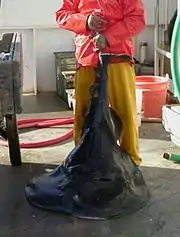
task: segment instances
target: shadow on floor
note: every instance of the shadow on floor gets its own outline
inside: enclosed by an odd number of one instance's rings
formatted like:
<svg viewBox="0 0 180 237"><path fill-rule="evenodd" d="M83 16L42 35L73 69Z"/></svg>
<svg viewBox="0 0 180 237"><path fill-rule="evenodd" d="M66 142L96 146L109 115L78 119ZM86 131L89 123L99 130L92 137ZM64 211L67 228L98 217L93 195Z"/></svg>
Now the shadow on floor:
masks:
<svg viewBox="0 0 180 237"><path fill-rule="evenodd" d="M160 123L142 123L141 127L140 128L140 133L139 135L141 139L149 139L153 140L151 139L166 141L170 141L170 136L169 138L168 132L167 134L162 124Z"/></svg>
<svg viewBox="0 0 180 237"><path fill-rule="evenodd" d="M143 172L151 192L152 197L147 207L143 210L133 215L124 217L125 218L103 221L93 221L81 220L68 216L44 211L31 207L26 200L24 193L24 186L31 177L42 174L48 169L53 169L56 165L44 164L37 164L25 163L19 168L13 168L9 166L3 165L0 166L0 188L1 192L0 199L0 237L37 237L41 236L48 237L59 237L63 236L70 237L146 237L171 237L169 236L179 237L180 233L180 225L179 221L180 215L180 188L179 184L180 178L180 171L165 168L143 167Z"/></svg>

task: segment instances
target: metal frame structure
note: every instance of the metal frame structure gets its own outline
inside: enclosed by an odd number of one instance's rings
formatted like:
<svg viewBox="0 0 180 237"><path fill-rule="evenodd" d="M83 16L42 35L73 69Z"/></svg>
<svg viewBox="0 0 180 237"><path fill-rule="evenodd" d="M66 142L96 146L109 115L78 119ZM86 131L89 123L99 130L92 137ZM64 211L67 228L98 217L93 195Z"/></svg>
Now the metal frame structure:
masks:
<svg viewBox="0 0 180 237"><path fill-rule="evenodd" d="M171 53L165 50L160 48L159 45L160 42L159 41L160 38L159 33L159 24L160 0L156 0L155 11L155 19L154 36L154 47L155 51L154 56L154 74L157 75L163 75L164 61L165 56L166 58L171 59ZM165 24L164 31L163 29L164 34L164 36L167 31L168 25L168 4L169 0L164 0L165 2ZM178 17L179 15L180 17L180 0L177 0Z"/></svg>

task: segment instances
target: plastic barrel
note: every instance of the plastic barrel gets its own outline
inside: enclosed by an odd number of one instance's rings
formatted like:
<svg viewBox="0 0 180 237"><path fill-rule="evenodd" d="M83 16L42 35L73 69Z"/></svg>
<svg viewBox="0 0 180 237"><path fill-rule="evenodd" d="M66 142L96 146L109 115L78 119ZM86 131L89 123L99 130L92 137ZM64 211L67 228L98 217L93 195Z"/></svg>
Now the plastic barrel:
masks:
<svg viewBox="0 0 180 237"><path fill-rule="evenodd" d="M142 91L142 101L143 117L146 119L161 119L162 117L162 108L166 101L166 97L169 79L164 77L154 76L137 76L136 79L136 88L141 89Z"/></svg>

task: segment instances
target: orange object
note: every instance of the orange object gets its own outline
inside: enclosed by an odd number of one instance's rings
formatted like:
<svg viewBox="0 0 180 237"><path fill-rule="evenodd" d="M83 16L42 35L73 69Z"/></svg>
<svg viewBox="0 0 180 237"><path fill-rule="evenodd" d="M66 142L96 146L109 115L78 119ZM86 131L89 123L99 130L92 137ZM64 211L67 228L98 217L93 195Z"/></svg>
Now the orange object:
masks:
<svg viewBox="0 0 180 237"><path fill-rule="evenodd" d="M146 119L161 119L162 117L162 108L163 106L166 102L166 97L168 86L168 78L155 76L137 76L136 79L136 88L142 89L142 104L143 112L142 116Z"/></svg>
<svg viewBox="0 0 180 237"><path fill-rule="evenodd" d="M87 19L89 15L95 13L99 13L100 16L107 21L106 28L102 33L107 39L109 46L102 51L106 53L125 54L133 57L133 45L132 38L142 31L145 27L144 7L141 0L101 0L97 1L81 0L64 0L60 8L56 13L56 20L59 26L67 30L73 31L75 33L76 57L79 64L83 66L97 66L98 62L98 53L95 49L95 45L93 41L92 36L95 32L87 29L86 25Z"/></svg>

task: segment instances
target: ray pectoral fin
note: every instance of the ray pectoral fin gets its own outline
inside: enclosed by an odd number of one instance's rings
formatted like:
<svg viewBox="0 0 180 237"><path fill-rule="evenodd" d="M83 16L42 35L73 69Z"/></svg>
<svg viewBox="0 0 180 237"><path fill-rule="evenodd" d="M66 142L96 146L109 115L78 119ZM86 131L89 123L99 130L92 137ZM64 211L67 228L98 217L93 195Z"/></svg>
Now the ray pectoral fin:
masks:
<svg viewBox="0 0 180 237"><path fill-rule="evenodd" d="M140 170L136 164L132 160L130 156L121 146L117 146L117 140L120 136L123 130L122 121L113 109L109 108L107 92L107 57L101 59L99 83L97 97L92 97L89 111L86 116L87 121L85 123L85 129L82 137L77 145L66 158L64 163L59 165L55 170L30 181L26 186L26 196L31 204L41 208L54 211L67 213L77 217L91 219L103 219L131 214L141 209L147 204L149 197L149 192Z"/></svg>

